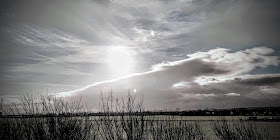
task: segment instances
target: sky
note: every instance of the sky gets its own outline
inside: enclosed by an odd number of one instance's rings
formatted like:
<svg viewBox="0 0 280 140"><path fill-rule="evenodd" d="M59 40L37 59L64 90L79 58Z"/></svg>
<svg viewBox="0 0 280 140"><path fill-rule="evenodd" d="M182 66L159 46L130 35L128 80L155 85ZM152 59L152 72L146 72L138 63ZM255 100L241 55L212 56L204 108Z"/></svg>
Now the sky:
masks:
<svg viewBox="0 0 280 140"><path fill-rule="evenodd" d="M68 100L75 100L82 96L84 101L92 106L97 107L100 100L100 93L107 94L112 90L116 98L126 97L129 92L135 96L143 98L146 109L167 109L171 110L175 108L188 109L247 107L262 106L280 106L280 39L280 2L271 0L267 1L259 0L228 0L222 1L214 0L95 0L1 0L0 7L0 96L9 98L27 94L53 94L61 96Z"/></svg>

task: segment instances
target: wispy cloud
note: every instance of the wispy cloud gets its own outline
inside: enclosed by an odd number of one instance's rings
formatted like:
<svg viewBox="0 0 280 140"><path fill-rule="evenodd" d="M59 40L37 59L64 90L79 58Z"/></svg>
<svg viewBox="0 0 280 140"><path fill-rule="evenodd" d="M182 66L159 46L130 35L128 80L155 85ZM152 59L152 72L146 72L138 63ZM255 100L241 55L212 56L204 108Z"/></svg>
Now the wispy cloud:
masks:
<svg viewBox="0 0 280 140"><path fill-rule="evenodd" d="M240 104L249 105L254 103L269 104L263 98L273 100L278 99L279 84L277 80L279 71L279 36L280 30L279 21L279 1L261 1L253 0L249 1L181 0L146 0L142 1L134 0L83 0L77 1L69 0L45 1L31 0L19 1L1 0L0 5L0 65L0 94L17 94L21 87L27 90L42 89L54 88L52 91L72 91L62 93L74 96L81 92L97 101L97 94L102 90L113 89L121 95L129 89L137 89L137 93L142 92L147 99L151 99L148 104L163 104L169 102L176 106L200 107L208 104L217 105L215 101L225 101L234 102L239 98ZM256 46L269 46L254 48ZM82 88L74 90L77 86ZM246 83L246 87L240 86Z"/></svg>

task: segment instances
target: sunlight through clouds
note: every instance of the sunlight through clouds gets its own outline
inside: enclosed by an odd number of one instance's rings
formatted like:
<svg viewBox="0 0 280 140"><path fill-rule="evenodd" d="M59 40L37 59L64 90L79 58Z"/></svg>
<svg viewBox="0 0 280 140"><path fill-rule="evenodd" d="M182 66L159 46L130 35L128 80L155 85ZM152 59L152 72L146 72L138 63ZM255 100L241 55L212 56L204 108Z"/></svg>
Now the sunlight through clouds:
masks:
<svg viewBox="0 0 280 140"><path fill-rule="evenodd" d="M135 57L134 59L135 53L129 47L117 46L110 46L112 47L107 47L105 61L109 67L109 71L113 73L114 77L123 76L130 74L134 71L134 67L136 63L137 63Z"/></svg>
<svg viewBox="0 0 280 140"><path fill-rule="evenodd" d="M248 1L236 0L221 1L211 0L83 0L76 1L70 0L47 1L39 0L0 0L0 60L1 64L0 73L0 95L19 95L22 89L31 91L36 90L43 93L47 90L73 99L83 93L91 103L98 98L100 90L107 91L113 89L118 96L125 95L129 89L133 93L144 93L148 105L156 102L159 106L180 104L181 106L195 108L199 103L215 105L217 101L224 100L235 102L242 100L244 105L258 103L262 105L270 104L266 98L278 106L279 94L279 78L280 68L279 47L280 43L279 38L280 34L279 17L279 1L264 1L252 0Z"/></svg>

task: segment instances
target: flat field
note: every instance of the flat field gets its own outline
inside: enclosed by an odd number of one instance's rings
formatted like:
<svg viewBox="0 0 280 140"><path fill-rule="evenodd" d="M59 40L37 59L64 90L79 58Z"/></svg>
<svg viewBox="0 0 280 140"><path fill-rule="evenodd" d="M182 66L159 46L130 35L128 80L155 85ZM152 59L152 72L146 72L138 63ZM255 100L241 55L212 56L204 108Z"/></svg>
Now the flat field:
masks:
<svg viewBox="0 0 280 140"><path fill-rule="evenodd" d="M166 115L150 116L133 115L129 116L108 116L80 116L58 117L41 117L19 118L0 118L0 124L1 128L0 133L0 139L6 140L7 139L86 139L105 139L109 140L122 139L135 139L140 140L145 139L149 140L166 139L191 139L195 140L200 139L212 140L221 139L267 139L276 140L280 139L279 129L280 131L280 122L271 120L261 120L264 118L270 118L273 116L258 116L258 120L250 121L244 116L170 116Z"/></svg>
<svg viewBox="0 0 280 140"><path fill-rule="evenodd" d="M225 120L229 127L244 125L246 127L250 127L251 130L255 132L260 134L264 132L268 132L271 137L271 138L276 140L280 139L280 132L279 134L280 126L280 121L278 121L268 120L274 117L279 117L277 116L257 116L257 120L248 120L248 116L176 116L162 115L158 115L156 116L144 116L144 120L146 121L146 125L152 125L148 123L151 122L154 124L160 124L167 125L164 127L168 127L168 125L183 122L190 125L197 124L201 129L204 136L204 138L202 139L213 140L219 139L215 133L214 129L213 128L216 124L225 125ZM99 121L99 117L92 117L93 120ZM113 117L111 118L115 118L117 117ZM233 128L228 128L231 129Z"/></svg>

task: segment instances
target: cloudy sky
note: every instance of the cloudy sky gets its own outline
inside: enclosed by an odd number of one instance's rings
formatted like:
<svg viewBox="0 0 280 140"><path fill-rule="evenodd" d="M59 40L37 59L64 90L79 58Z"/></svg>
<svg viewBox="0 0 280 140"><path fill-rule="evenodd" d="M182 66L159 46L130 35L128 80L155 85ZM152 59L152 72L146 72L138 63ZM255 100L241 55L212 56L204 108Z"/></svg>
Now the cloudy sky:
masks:
<svg viewBox="0 0 280 140"><path fill-rule="evenodd" d="M212 0L134 0L24 0L1 0L0 6L0 96L16 96L28 93L37 94L44 94L51 93L61 95L69 99L74 99L83 96L85 102L97 106L101 90L105 94L113 90L116 97L126 96L128 92L143 97L147 108L170 109L177 107L184 109L244 107L257 106L280 106L280 39L280 3L276 1L248 0L249 1L237 0L220 1Z"/></svg>

